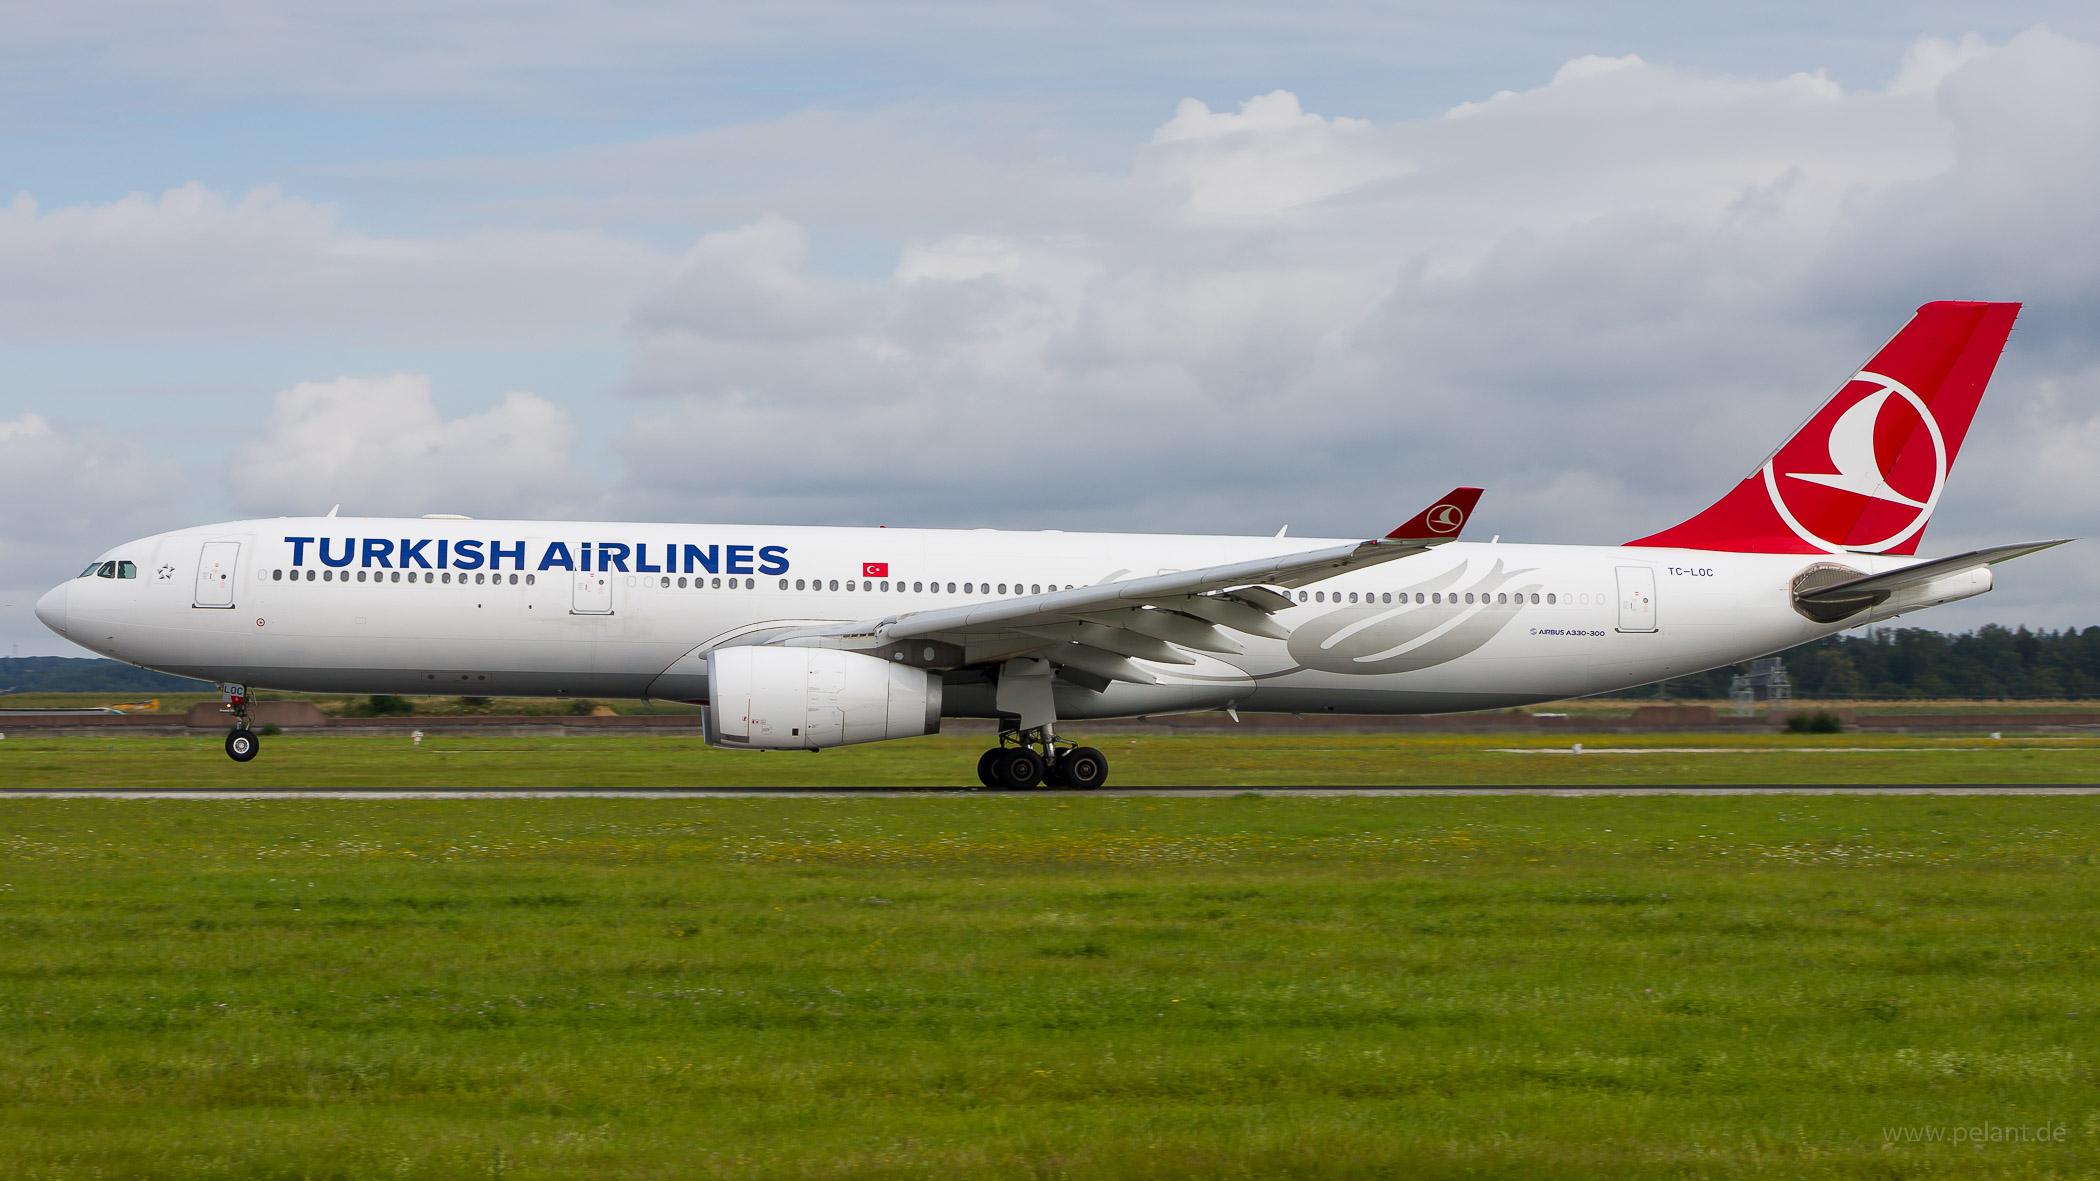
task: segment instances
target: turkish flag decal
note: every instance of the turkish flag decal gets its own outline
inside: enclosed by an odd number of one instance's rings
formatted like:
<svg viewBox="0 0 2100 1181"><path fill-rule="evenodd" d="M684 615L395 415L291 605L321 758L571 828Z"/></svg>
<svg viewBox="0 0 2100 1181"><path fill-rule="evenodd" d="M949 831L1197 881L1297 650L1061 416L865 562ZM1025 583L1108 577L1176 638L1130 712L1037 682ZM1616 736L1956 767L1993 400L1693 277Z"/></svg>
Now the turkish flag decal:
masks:
<svg viewBox="0 0 2100 1181"><path fill-rule="evenodd" d="M886 562L864 562L862 568L862 577L877 578L885 578L889 576L889 568Z"/></svg>

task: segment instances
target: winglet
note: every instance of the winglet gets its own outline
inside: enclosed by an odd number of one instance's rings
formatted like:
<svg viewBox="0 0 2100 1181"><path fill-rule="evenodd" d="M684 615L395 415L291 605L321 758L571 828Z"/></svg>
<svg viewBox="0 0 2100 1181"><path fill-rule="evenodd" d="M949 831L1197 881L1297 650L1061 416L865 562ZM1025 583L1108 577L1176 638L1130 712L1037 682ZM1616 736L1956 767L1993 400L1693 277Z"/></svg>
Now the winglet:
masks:
<svg viewBox="0 0 2100 1181"><path fill-rule="evenodd" d="M1421 541L1447 541L1456 538L1470 517L1483 490L1479 488L1461 487L1454 490L1404 524L1385 536L1390 540Z"/></svg>

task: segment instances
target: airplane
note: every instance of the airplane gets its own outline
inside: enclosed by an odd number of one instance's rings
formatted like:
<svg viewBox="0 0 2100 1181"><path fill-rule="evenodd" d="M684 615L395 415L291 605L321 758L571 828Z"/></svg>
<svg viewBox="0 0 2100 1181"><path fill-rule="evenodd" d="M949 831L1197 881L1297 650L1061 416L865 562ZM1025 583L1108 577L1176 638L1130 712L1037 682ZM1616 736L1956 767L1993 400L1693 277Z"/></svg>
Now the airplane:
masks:
<svg viewBox="0 0 2100 1181"><path fill-rule="evenodd" d="M806 750L935 734L947 718L996 719L1000 738L978 761L985 787L1102 786L1106 756L1059 736L1061 723L1199 711L1405 714L1497 709L1618 690L1729 664L1990 590L1996 564L2064 541L2004 544L1926 561L1914 555L2019 310L2018 303L1929 302L1794 433L1715 504L1681 523L1615 547L1459 541L1482 491L1458 487L1388 533L1358 539L504 520L311 517L245 520L166 532L115 547L37 601L37 617L76 644L131 664L220 683L231 718L226 753L244 763L260 749L247 709L250 687L329 693L644 698L703 704L706 742L740 750Z"/></svg>

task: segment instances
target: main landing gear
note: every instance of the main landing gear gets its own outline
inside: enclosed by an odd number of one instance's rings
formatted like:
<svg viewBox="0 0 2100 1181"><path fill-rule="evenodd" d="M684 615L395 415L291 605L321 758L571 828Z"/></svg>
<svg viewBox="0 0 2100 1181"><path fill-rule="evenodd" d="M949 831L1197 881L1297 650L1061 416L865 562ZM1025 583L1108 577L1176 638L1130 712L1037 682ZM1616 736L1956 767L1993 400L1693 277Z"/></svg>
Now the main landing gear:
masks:
<svg viewBox="0 0 2100 1181"><path fill-rule="evenodd" d="M234 723L225 740L225 750L231 760L244 763L253 759L259 752L259 737L252 728L248 708L248 702L244 685L220 685L224 702L223 710L233 715Z"/></svg>
<svg viewBox="0 0 2100 1181"><path fill-rule="evenodd" d="M980 756L978 771L981 782L987 787L1023 790L1041 786L1095 789L1106 784L1107 761L1099 750L1059 742L1055 735L1056 714L1052 664L1042 657L1020 657L1005 661L998 669L995 693L995 709L1006 719L1001 724L999 745Z"/></svg>
<svg viewBox="0 0 2100 1181"><path fill-rule="evenodd" d="M1089 790L1104 786L1107 776L1106 758L1098 749L1059 743L1049 725L1025 732L1015 728L1001 728L1001 745L984 752L978 763L979 780L985 787L1024 790L1036 787L1068 787Z"/></svg>

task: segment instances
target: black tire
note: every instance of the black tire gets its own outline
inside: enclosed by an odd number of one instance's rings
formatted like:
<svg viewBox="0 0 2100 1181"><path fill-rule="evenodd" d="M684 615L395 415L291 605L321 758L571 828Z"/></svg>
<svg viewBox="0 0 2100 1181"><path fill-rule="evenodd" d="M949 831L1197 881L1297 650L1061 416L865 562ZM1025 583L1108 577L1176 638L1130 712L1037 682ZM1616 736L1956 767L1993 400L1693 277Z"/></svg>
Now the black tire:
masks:
<svg viewBox="0 0 2100 1181"><path fill-rule="evenodd" d="M1004 751L994 766L994 774L1000 787L1015 790L1025 790L1033 788L1040 782L1043 772L1043 761L1033 751L1017 748Z"/></svg>
<svg viewBox="0 0 2100 1181"><path fill-rule="evenodd" d="M1003 748L995 748L986 751L981 755L977 765L977 773L983 787L992 788L1001 786L995 772L995 764L1004 752Z"/></svg>
<svg viewBox="0 0 2100 1181"><path fill-rule="evenodd" d="M1107 777L1107 766L1105 757L1097 748L1079 747L1064 752L1060 760L1061 777L1066 785L1085 790L1097 789L1105 785Z"/></svg>
<svg viewBox="0 0 2100 1181"><path fill-rule="evenodd" d="M253 730L237 729L229 732L225 741L225 749L229 758L237 762L246 762L252 760L259 752L259 739Z"/></svg>

